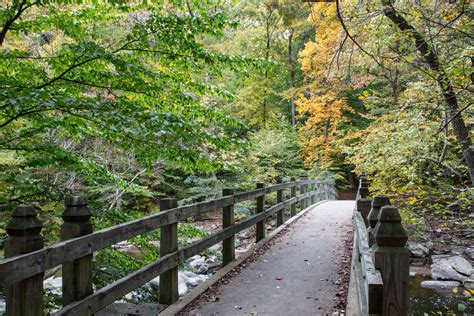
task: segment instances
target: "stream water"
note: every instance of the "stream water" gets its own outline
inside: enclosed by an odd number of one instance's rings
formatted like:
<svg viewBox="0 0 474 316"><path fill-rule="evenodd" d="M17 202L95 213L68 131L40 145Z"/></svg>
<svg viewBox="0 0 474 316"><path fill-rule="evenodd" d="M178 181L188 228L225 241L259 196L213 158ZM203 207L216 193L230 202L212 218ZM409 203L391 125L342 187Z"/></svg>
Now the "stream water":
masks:
<svg viewBox="0 0 474 316"><path fill-rule="evenodd" d="M414 316L435 315L474 315L474 300L469 300L469 298L463 295L463 290L462 286L455 294L453 291L440 292L429 289L421 288L421 282L429 279L429 278L418 275L410 278L410 291L409 314Z"/></svg>

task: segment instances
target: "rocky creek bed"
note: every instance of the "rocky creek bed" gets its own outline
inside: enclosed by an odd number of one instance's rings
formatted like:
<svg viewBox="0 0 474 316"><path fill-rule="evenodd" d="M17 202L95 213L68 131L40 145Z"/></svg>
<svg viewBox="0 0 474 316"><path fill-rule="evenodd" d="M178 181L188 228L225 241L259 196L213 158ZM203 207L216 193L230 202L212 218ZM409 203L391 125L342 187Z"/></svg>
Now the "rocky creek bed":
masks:
<svg viewBox="0 0 474 316"><path fill-rule="evenodd" d="M412 265L410 269L410 303L409 305L410 315L429 315L441 313L444 315L474 315L474 245L456 246L447 251L443 249L442 254L433 243L429 241L424 242L410 243L408 245L412 261Z"/></svg>

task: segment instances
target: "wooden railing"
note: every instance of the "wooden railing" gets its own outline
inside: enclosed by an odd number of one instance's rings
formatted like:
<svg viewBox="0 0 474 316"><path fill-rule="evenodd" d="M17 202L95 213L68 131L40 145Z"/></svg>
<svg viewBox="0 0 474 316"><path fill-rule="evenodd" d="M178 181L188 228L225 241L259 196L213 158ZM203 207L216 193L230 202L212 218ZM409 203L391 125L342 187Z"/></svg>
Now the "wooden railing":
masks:
<svg viewBox="0 0 474 316"><path fill-rule="evenodd" d="M218 243L223 241L223 265L235 260L234 237L237 233L256 224L256 242L265 237L265 218L277 213L277 227L284 222L285 210L290 210L290 216L295 216L297 202L302 210L317 201L337 197L337 192L332 184L308 179L304 174L300 180L291 179L291 181L266 187L260 182L254 191L236 193L228 189L223 190L223 196L214 200L178 207L176 199L164 198L160 200L160 212L135 220L94 232L90 220L91 215L87 208L85 198L76 196L67 199L61 229L62 242L43 248L43 239L40 233L43 224L36 218L36 211L32 206L24 205L16 208L6 228L8 235L5 241L5 253L6 259L0 262L0 283L6 292L6 315L43 315L43 274L49 269L62 265L63 291L63 307L54 315L91 315L160 275L160 303L168 305L178 301L178 264ZM92 284L92 257L93 253L135 236L149 232L160 227L160 259L94 292ZM179 222L191 217L222 209L223 226L221 230L186 247L178 248L177 226ZM256 214L235 224L234 220L234 204L256 199ZM271 193L277 193L277 204L265 208L265 196ZM285 201L283 192L287 189L291 190L290 198ZM297 187L300 194L296 195Z"/></svg>
<svg viewBox="0 0 474 316"><path fill-rule="evenodd" d="M368 198L369 190L366 178L362 176L360 182L357 195L356 208L354 212L354 246L352 262L352 278L356 291L350 291L350 295L355 295L355 298L348 297L348 302L357 301L357 315L393 315L402 316L408 314L409 264L409 255L405 245L407 241L407 235L401 223L401 219L398 209L390 205L389 197L383 196L375 196L372 200Z"/></svg>

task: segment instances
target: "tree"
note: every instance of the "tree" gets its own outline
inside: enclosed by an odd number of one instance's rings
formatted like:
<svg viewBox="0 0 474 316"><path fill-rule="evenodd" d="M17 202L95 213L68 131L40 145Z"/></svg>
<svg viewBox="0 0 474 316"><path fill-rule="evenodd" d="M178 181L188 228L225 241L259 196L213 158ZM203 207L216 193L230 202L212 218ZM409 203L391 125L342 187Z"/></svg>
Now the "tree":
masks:
<svg viewBox="0 0 474 316"><path fill-rule="evenodd" d="M202 78L209 73L219 76L224 69L236 69L256 63L253 59L226 55L207 49L199 40L201 36L220 36L224 28L233 26L224 13L207 10L207 2L196 1L196 12L191 16L180 2L154 5L116 5L112 3L88 5L63 5L59 2L24 1L14 1L1 11L0 90L0 146L2 161L2 199L17 199L24 201L39 194L48 195L47 188L39 184L46 178L34 179L35 172L65 170L78 175L84 181L91 183L115 183L122 190L137 189L132 172L129 179L122 179L107 165L101 164L91 149L91 144L100 141L103 148L114 148L130 152L134 161L149 172L164 162L189 170L196 169L207 170L218 167L219 161L211 161L207 149L226 150L242 142L235 137L242 124L228 115L201 103L201 97L207 95L231 96L225 90L204 82Z"/></svg>

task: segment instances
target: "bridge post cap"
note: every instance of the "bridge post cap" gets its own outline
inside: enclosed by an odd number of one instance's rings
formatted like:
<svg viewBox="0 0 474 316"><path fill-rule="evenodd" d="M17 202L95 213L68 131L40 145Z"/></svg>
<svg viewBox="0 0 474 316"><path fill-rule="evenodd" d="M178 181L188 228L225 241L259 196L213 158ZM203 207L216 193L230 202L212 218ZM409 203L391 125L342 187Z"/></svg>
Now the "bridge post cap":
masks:
<svg viewBox="0 0 474 316"><path fill-rule="evenodd" d="M401 217L399 212L397 208L393 206L385 206L381 208L379 216L379 220L374 230L374 235L375 241L378 247L404 247L408 239L408 236L401 222Z"/></svg>
<svg viewBox="0 0 474 316"><path fill-rule="evenodd" d="M6 226L6 230L9 236L30 236L39 235L40 231L42 230L43 226L42 222L37 218L37 213L35 208L31 205L21 205L16 207L12 213L12 217Z"/></svg>
<svg viewBox="0 0 474 316"><path fill-rule="evenodd" d="M401 217L397 207L389 205L386 205L381 208L378 216L378 220L381 222L386 222L401 223Z"/></svg>
<svg viewBox="0 0 474 316"><path fill-rule="evenodd" d="M370 208L372 204L372 200L370 199L364 198L360 198L356 200L357 205L357 209L363 208L366 209L370 209Z"/></svg>
<svg viewBox="0 0 474 316"><path fill-rule="evenodd" d="M300 175L301 178L307 178L308 176L307 172L301 172Z"/></svg>
<svg viewBox="0 0 474 316"><path fill-rule="evenodd" d="M61 216L65 222L88 222L91 216L91 214L87 207L87 201L85 196L68 196L65 200L65 209Z"/></svg>
<svg viewBox="0 0 474 316"><path fill-rule="evenodd" d="M257 188L264 188L265 186L265 184L260 182L256 184Z"/></svg>
<svg viewBox="0 0 474 316"><path fill-rule="evenodd" d="M388 205L390 205L390 201L388 197L387 196L379 195L374 197L372 203L372 207L377 207L379 208Z"/></svg>
<svg viewBox="0 0 474 316"><path fill-rule="evenodd" d="M390 204L389 198L385 196L375 196L372 202L372 205L369 213L367 218L371 228L374 228L378 221L379 214L380 212L380 208L386 205Z"/></svg>

